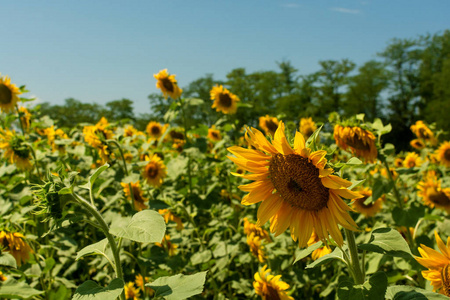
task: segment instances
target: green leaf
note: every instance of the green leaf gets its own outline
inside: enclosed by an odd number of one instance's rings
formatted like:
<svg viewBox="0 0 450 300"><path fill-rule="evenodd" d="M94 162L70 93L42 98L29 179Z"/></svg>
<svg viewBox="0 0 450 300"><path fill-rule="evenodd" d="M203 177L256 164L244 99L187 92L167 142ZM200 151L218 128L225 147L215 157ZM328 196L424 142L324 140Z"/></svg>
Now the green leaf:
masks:
<svg viewBox="0 0 450 300"><path fill-rule="evenodd" d="M72 299L73 300L115 300L122 292L124 288L124 283L122 279L118 278L112 280L110 284L106 287L101 287L95 282L90 280L86 281L78 287Z"/></svg>
<svg viewBox="0 0 450 300"><path fill-rule="evenodd" d="M412 227L414 228L419 220L420 219L424 217L425 213L425 207L422 205L418 206L412 205L408 208L403 208L395 207L392 212L392 217L395 222L395 224L399 226Z"/></svg>
<svg viewBox="0 0 450 300"><path fill-rule="evenodd" d="M184 174L188 163L188 157L182 156L181 155L174 159L171 159L167 165L167 173L169 178L173 180L175 180L179 175Z"/></svg>
<svg viewBox="0 0 450 300"><path fill-rule="evenodd" d="M106 253L108 244L108 240L106 238L98 242L87 246L82 249L77 253L76 260L79 260L81 257L89 255L102 255L106 257L106 258L110 260L111 258Z"/></svg>
<svg viewBox="0 0 450 300"><path fill-rule="evenodd" d="M17 268L17 264L15 259L11 254L6 252L2 252L1 256L0 257L0 266L5 266L15 268Z"/></svg>
<svg viewBox="0 0 450 300"><path fill-rule="evenodd" d="M399 232L391 228L380 228L373 230L369 243L359 245L358 247L363 250L375 252L397 257L402 257L407 259L412 258L412 254L408 245L405 240Z"/></svg>
<svg viewBox="0 0 450 300"><path fill-rule="evenodd" d="M386 291L385 299L392 300L428 300L426 299L433 300L438 300L449 299L446 296L436 293L415 287L411 286L394 285L387 288L387 293Z"/></svg>
<svg viewBox="0 0 450 300"><path fill-rule="evenodd" d="M300 260L306 257L312 253L314 251L322 246L322 242L320 241L298 252L296 255L295 261L292 263L294 264Z"/></svg>
<svg viewBox="0 0 450 300"><path fill-rule="evenodd" d="M0 284L0 297L11 298L27 299L44 293L45 292L34 289L24 282L19 282L12 278L8 278L7 280Z"/></svg>
<svg viewBox="0 0 450 300"><path fill-rule="evenodd" d="M361 285L355 285L349 281L344 281L339 284L338 291L338 298L341 299L364 300L374 300L383 299L387 289L388 281L386 274L383 272L378 272L371 276L369 280L365 282Z"/></svg>
<svg viewBox="0 0 450 300"><path fill-rule="evenodd" d="M377 178L376 177L375 182L372 188L372 198L376 200L380 198L383 194L386 194L390 192L393 187L393 186L392 182L388 182L385 180L381 178Z"/></svg>
<svg viewBox="0 0 450 300"><path fill-rule="evenodd" d="M163 297L168 300L176 300L185 299L192 296L202 293L206 277L206 272L201 272L191 275L186 275L180 274L173 276L160 277L153 282L145 285L151 288L156 291L154 297Z"/></svg>
<svg viewBox="0 0 450 300"><path fill-rule="evenodd" d="M185 98L184 101L186 106L195 106L202 105L204 102L204 100L199 98Z"/></svg>
<svg viewBox="0 0 450 300"><path fill-rule="evenodd" d="M204 250L206 251L198 252L194 253L191 257L190 259L192 264L195 265L208 262L212 257L212 254L210 250Z"/></svg>
<svg viewBox="0 0 450 300"><path fill-rule="evenodd" d="M330 253L318 259L312 263L306 266L306 269L314 268L321 265L333 260L337 259L342 261L345 262L344 260L342 251L338 248L336 247L333 252Z"/></svg>
<svg viewBox="0 0 450 300"><path fill-rule="evenodd" d="M161 242L164 236L166 225L164 219L158 212L151 210L144 210L135 214L131 219L125 218L116 221L111 224L110 233L119 237L125 238L142 243L148 243Z"/></svg>
<svg viewBox="0 0 450 300"><path fill-rule="evenodd" d="M42 272L45 273L49 272L55 265L56 263L55 259L54 259L51 257L50 257L45 260L45 266Z"/></svg>
<svg viewBox="0 0 450 300"><path fill-rule="evenodd" d="M104 165L100 167L90 176L88 181L86 184L82 185L79 186L79 187L91 190L93 186L95 181L101 173L111 166L107 163L104 164Z"/></svg>

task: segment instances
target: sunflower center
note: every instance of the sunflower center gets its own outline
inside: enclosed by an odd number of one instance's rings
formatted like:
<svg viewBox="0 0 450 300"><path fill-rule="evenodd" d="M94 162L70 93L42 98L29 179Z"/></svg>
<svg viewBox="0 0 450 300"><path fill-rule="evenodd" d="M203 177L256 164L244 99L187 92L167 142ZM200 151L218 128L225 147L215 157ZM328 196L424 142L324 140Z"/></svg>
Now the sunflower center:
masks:
<svg viewBox="0 0 450 300"><path fill-rule="evenodd" d="M273 288L269 282L267 285L267 294L264 295L266 300L281 300L281 299L277 290L274 287Z"/></svg>
<svg viewBox="0 0 450 300"><path fill-rule="evenodd" d="M279 125L271 120L266 120L266 125L269 130L271 133L275 133L276 129L277 131L278 126Z"/></svg>
<svg viewBox="0 0 450 300"><path fill-rule="evenodd" d="M445 157L443 158L447 161L450 161L450 149L446 149L443 156Z"/></svg>
<svg viewBox="0 0 450 300"><path fill-rule="evenodd" d="M164 79L160 79L163 86L167 91L172 92L174 91L174 86L172 81L168 78L162 78Z"/></svg>
<svg viewBox="0 0 450 300"><path fill-rule="evenodd" d="M433 190L428 196L430 201L434 203L435 204L443 206L449 206L450 204L450 200L448 196L442 191L437 190Z"/></svg>
<svg viewBox="0 0 450 300"><path fill-rule="evenodd" d="M215 131L212 131L211 134L214 139L219 139L220 137L219 138L219 133Z"/></svg>
<svg viewBox="0 0 450 300"><path fill-rule="evenodd" d="M160 134L161 133L161 129L157 126L153 126L152 125L151 130L152 135L156 135L155 136Z"/></svg>
<svg viewBox="0 0 450 300"><path fill-rule="evenodd" d="M314 132L312 127L308 127L304 129L304 135L308 137L312 135L313 133Z"/></svg>
<svg viewBox="0 0 450 300"><path fill-rule="evenodd" d="M358 150L370 151L370 146L367 142L367 145L362 138L359 135L355 134L355 135L351 137L347 137L346 141L346 145L347 144L351 147Z"/></svg>
<svg viewBox="0 0 450 300"><path fill-rule="evenodd" d="M443 289L444 293L446 296L450 296L450 268L448 263L441 271L441 277L443 285Z"/></svg>
<svg viewBox="0 0 450 300"><path fill-rule="evenodd" d="M364 208L370 208L372 207L374 203L373 201L367 204L365 204L366 201L368 197L366 195L365 197L357 199L356 201L358 201L361 207Z"/></svg>
<svg viewBox="0 0 450 300"><path fill-rule="evenodd" d="M148 164L146 168L146 172L149 178L155 178L158 174L158 167L152 163L151 163L149 164Z"/></svg>
<svg viewBox="0 0 450 300"><path fill-rule="evenodd" d="M219 96L219 103L221 107L227 107L225 108L231 107L232 103L232 100L229 94L225 93L220 93Z"/></svg>
<svg viewBox="0 0 450 300"><path fill-rule="evenodd" d="M310 211L317 211L327 206L329 198L329 192L328 188L324 187L319 176L319 170L308 159L296 154L284 155L280 154L276 154L272 159L270 163L269 170L271 180L275 188L282 198L286 201L293 207Z"/></svg>
<svg viewBox="0 0 450 300"><path fill-rule="evenodd" d="M425 128L420 128L418 131L418 136L423 138L424 139L428 139L430 136L428 132Z"/></svg>
<svg viewBox="0 0 450 300"><path fill-rule="evenodd" d="M12 99L12 93L10 89L4 84L0 84L0 104L7 104L11 103Z"/></svg>

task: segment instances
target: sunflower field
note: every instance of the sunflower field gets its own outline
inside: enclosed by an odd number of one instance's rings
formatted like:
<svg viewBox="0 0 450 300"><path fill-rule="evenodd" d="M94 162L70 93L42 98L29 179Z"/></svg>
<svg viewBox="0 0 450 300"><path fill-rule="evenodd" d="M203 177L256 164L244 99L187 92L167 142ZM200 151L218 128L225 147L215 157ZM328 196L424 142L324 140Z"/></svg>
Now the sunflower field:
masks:
<svg viewBox="0 0 450 300"><path fill-rule="evenodd" d="M25 85L18 87L7 75L0 76L0 154L0 299L122 299L358 299L446 299L450 294L450 179L450 144L443 129L418 119L408 128L413 138L407 152L383 138L397 129L378 118L369 119L361 113L346 117L332 111L326 119L318 120L308 117L295 120L267 114L254 119L238 119L238 111L251 111L253 106L222 84L214 84L208 87L208 98L185 97L174 74L162 70L153 76L166 106L161 120L148 120L143 128L137 128L126 120L112 121L103 116L93 123L76 123L62 127L27 98ZM206 106L215 118L211 125L190 122L193 115L200 115Z"/></svg>

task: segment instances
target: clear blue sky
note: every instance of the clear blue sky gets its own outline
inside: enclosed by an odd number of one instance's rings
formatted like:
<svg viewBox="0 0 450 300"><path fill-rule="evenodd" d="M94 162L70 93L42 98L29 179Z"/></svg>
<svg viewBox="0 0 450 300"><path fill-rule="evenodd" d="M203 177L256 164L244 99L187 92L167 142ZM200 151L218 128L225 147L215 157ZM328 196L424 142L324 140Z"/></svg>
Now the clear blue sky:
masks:
<svg viewBox="0 0 450 300"><path fill-rule="evenodd" d="M208 73L213 73L216 80L225 79L225 75L234 68L245 67L248 72L277 69L276 61L289 60L303 75L317 71L319 60L348 58L359 65L376 57L376 53L383 50L391 38L415 38L419 35L430 33L434 34L450 28L450 1L388 0L358 1L230 0L183 0L149 1L83 0L72 1L50 0L43 1L30 0L2 1L0 8L0 73L11 76L13 83L19 85L26 84L32 95L38 97L39 101L60 104L70 97L86 102L102 103L127 97L135 102L135 113L150 112L147 96L157 91L153 74L164 68L175 74L181 87Z"/></svg>

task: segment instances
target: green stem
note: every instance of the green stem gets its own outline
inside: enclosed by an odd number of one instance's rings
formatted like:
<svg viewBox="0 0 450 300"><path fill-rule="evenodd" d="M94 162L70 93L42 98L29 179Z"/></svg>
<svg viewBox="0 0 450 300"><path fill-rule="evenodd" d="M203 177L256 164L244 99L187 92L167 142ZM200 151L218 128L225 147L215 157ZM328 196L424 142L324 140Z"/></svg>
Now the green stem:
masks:
<svg viewBox="0 0 450 300"><path fill-rule="evenodd" d="M186 144L190 144L190 142L188 136L187 120L185 111L184 107L184 103L183 99L180 98L179 101L179 105L181 110L183 122ZM192 169L191 162L191 158L192 157L188 156L188 170L189 190L189 195L193 194L192 193L192 175L191 171Z"/></svg>
<svg viewBox="0 0 450 300"><path fill-rule="evenodd" d="M127 166L126 161L124 157L123 152L120 145L116 140L110 139L105 141L108 143L112 143L116 145L119 150L123 163L124 167L125 173L128 177L129 174L127 168Z"/></svg>
<svg viewBox="0 0 450 300"><path fill-rule="evenodd" d="M16 104L15 106L19 121L23 136L25 136L25 131L23 126L22 121L20 117L20 113L18 105Z"/></svg>
<svg viewBox="0 0 450 300"><path fill-rule="evenodd" d="M393 178L390 170L389 165L386 159L384 157L383 162L383 163L385 167L390 181L392 182L393 186L394 195L400 208L403 208L403 203L401 199L397 188L395 184L395 180ZM374 200L376 200L375 198Z"/></svg>
<svg viewBox="0 0 450 300"><path fill-rule="evenodd" d="M34 159L35 163L34 165L36 170L38 174L39 179L43 178L42 177L38 166L38 163L34 149L29 144L28 147L30 150Z"/></svg>
<svg viewBox="0 0 450 300"><path fill-rule="evenodd" d="M358 252L356 243L353 231L346 229L345 230L346 235L347 239L347 242L350 253L351 262L351 266L350 266L353 270L354 276L354 280L355 284L363 284L364 282L364 278L359 261Z"/></svg>

